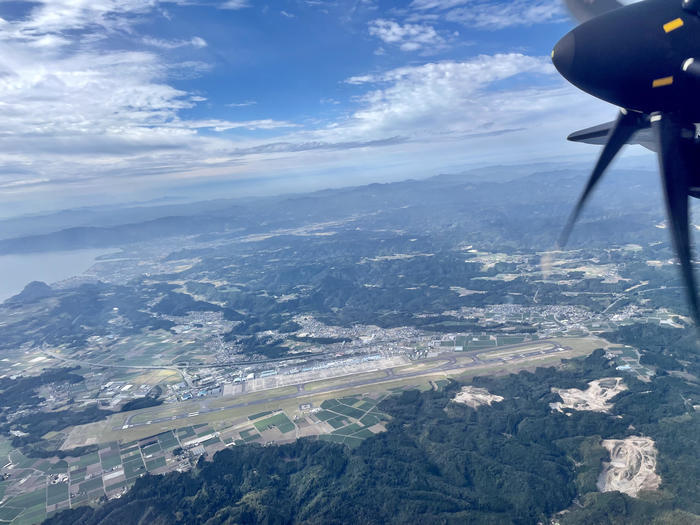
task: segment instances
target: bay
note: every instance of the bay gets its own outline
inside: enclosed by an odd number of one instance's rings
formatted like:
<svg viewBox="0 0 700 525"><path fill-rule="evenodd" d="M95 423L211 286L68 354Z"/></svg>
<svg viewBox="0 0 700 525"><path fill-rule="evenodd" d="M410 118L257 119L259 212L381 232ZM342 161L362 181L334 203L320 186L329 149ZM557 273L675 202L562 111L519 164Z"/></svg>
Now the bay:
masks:
<svg viewBox="0 0 700 525"><path fill-rule="evenodd" d="M0 303L21 292L28 283L34 281L42 281L49 284L83 274L95 263L97 257L113 252L115 250L95 249L87 249L83 250L64 251L30 254L0 256Z"/></svg>

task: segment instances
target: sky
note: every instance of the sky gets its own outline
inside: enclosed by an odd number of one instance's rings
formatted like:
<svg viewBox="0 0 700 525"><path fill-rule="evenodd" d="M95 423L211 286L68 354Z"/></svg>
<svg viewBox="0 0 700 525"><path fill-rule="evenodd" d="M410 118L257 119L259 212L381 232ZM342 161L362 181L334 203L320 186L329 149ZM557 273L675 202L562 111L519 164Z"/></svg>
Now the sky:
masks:
<svg viewBox="0 0 700 525"><path fill-rule="evenodd" d="M569 132L615 118L616 109L576 90L557 74L549 59L552 46L574 25L558 0L281 0L273 3L250 0L35 0L31 2L0 0L0 216L85 205L176 197L206 198L293 191L423 177L485 165L596 158L595 147L565 142Z"/></svg>

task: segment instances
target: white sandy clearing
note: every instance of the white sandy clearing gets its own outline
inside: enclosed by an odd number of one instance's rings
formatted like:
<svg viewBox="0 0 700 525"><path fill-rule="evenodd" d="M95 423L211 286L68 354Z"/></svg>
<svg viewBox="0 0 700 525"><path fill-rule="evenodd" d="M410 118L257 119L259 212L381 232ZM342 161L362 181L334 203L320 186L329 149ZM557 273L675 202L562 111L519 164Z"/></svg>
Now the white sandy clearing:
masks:
<svg viewBox="0 0 700 525"><path fill-rule="evenodd" d="M563 402L550 403L550 408L564 413L564 409L583 410L602 412L607 412L611 409L613 405L607 402L621 392L627 390L627 386L622 382L622 378L618 377L595 380L588 383L589 387L584 391L575 388L569 389L565 389L551 388L552 392L559 394Z"/></svg>
<svg viewBox="0 0 700 525"><path fill-rule="evenodd" d="M636 497L641 490L657 490L661 482L661 477L655 473L657 452L654 441L647 437L631 436L622 440L603 440L601 445L610 452L611 462L603 462L603 470L600 475L597 484L598 488L601 492L616 491L622 492L632 497Z"/></svg>
<svg viewBox="0 0 700 525"><path fill-rule="evenodd" d="M467 289L462 287L456 286L452 286L451 285L450 290L458 294L460 296L458 297L463 297L476 294L484 294L487 292L485 291Z"/></svg>
<svg viewBox="0 0 700 525"><path fill-rule="evenodd" d="M498 402L503 401L503 397L489 393L486 389L472 386L464 386L461 390L453 399L454 402L465 404L475 409L479 406L484 405L490 405L494 402Z"/></svg>

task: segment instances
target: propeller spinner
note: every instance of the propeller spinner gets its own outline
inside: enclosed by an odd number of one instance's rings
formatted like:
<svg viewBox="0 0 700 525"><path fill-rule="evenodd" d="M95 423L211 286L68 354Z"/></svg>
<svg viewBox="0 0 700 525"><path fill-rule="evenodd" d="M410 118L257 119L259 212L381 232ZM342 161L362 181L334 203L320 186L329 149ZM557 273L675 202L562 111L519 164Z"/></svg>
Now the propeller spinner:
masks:
<svg viewBox="0 0 700 525"><path fill-rule="evenodd" d="M696 122L700 121L700 60L693 59L700 56L700 17L685 4L674 4L665 0L646 0L641 2L618 8L590 19L575 28L558 42L552 53L552 60L557 69L567 80L587 93L623 108L607 136L607 140L584 190L559 239L559 245L564 247L576 221L595 186L619 151L638 131L651 127L655 138L671 236L680 264L689 304L696 325L700 327L700 309L691 259L688 197L700 195L700 145L696 139Z"/></svg>

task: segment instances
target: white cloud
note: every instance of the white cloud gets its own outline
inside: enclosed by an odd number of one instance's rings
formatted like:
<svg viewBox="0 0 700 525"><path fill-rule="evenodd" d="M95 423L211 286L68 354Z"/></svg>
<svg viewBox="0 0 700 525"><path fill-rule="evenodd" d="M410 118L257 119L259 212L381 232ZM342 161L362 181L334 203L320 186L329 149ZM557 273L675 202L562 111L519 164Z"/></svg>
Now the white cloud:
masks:
<svg viewBox="0 0 700 525"><path fill-rule="evenodd" d="M438 12L448 21L460 23L467 26L493 30L522 25L532 25L545 22L559 21L565 18L566 13L560 0L512 0L507 2L495 0L415 0L410 4L411 8L425 16L428 11Z"/></svg>
<svg viewBox="0 0 700 525"><path fill-rule="evenodd" d="M281 10L279 14L287 18L296 18L296 15L292 13L290 13L284 10Z"/></svg>
<svg viewBox="0 0 700 525"><path fill-rule="evenodd" d="M188 40L165 40L146 36L142 39L145 44L163 49L175 49L183 47L190 46L197 48L203 48L207 46L207 42L200 37L196 36Z"/></svg>
<svg viewBox="0 0 700 525"><path fill-rule="evenodd" d="M369 33L379 38L385 43L399 46L402 51L414 51L425 48L438 48L444 45L445 41L432 26L419 24L400 24L391 20L381 19L377 19L369 22Z"/></svg>
<svg viewBox="0 0 700 525"><path fill-rule="evenodd" d="M487 29L500 29L513 26L524 25L532 25L545 22L559 21L565 19L565 13L559 0L515 0L506 4L498 3L484 2L472 5L468 7L457 8L447 12L445 16L446 20L460 23L464 25Z"/></svg>
<svg viewBox="0 0 700 525"><path fill-rule="evenodd" d="M198 76L207 65L197 62L166 62L162 55L148 51L125 51L110 49L105 40L115 31L132 41L161 49L175 49L186 46L203 47L208 44L201 37L179 40L164 40L146 36L138 38L135 29L140 15L157 8L156 0L53 0L36 5L25 19L0 22L0 112L0 188L21 188L23 180L41 181L29 185L64 183L114 177L147 175L199 164L213 152L233 149L231 142L197 132L202 129L225 130L270 130L293 127L292 123L269 119L230 122L225 120L188 121L180 116L181 111L204 101L207 97L173 88L171 79Z"/></svg>
<svg viewBox="0 0 700 525"><path fill-rule="evenodd" d="M11 25L15 31L14 36L32 39L40 35L59 33L63 31L100 27L114 30L126 27L124 19L113 15L131 15L145 13L153 9L156 0L52 0L38 3L32 10L28 19Z"/></svg>
<svg viewBox="0 0 700 525"><path fill-rule="evenodd" d="M228 0L219 6L220 10L221 9L237 10L251 7L250 3L246 0Z"/></svg>
<svg viewBox="0 0 700 525"><path fill-rule="evenodd" d="M190 44L195 47L200 48L207 47L207 43L203 38L196 36L190 40Z"/></svg>
<svg viewBox="0 0 700 525"><path fill-rule="evenodd" d="M198 62L166 62L159 50L189 46L202 47L206 42L187 37L180 40L162 40L138 34L140 17L150 9L157 13L157 0L58 0L38 5L24 20L0 21L0 167L0 202L6 195L53 190L61 185L108 191L120 182L134 191L143 185L219 176L252 177L273 174L363 165L371 171L393 153L402 168L418 170L417 153L429 173L441 169L449 156L457 162L483 151L501 151L486 144L505 134L521 134L519 144L530 146L545 135L562 139L569 130L597 123L590 99L568 87L554 74L548 59L515 54L484 56L461 62L449 61L410 66L348 79L360 95L341 117L303 127L275 115L238 121L221 118L186 119L184 110L207 100L205 92L187 92L173 87L172 80L199 75L206 66ZM430 25L401 23L378 19L370 26L385 45L431 50L444 40ZM146 50L128 51L110 49L105 41L116 33ZM244 107L256 102L243 100L229 106ZM365 155L381 161L378 165L364 162ZM528 83L527 75L537 75L537 82ZM520 75L517 89L509 80Z"/></svg>
<svg viewBox="0 0 700 525"><path fill-rule="evenodd" d="M502 54L490 56L484 55L465 62L450 61L398 68L379 75L368 75L349 78L348 83L376 86L362 97L363 107L356 111L346 127L353 128L359 133L395 135L409 133L413 135L492 131L502 124L496 122L496 116L504 114L503 93L509 91L494 92L491 88L494 83L524 74L551 75L555 70L548 59L517 54ZM514 90L512 97L526 110L531 107L531 102ZM512 126L512 118L506 118L505 128ZM542 93L546 94L550 91L542 89Z"/></svg>
<svg viewBox="0 0 700 525"><path fill-rule="evenodd" d="M225 105L228 107L246 107L254 105L258 104L257 103L257 102L253 100L249 100L251 101L247 101L236 103L231 103Z"/></svg>
<svg viewBox="0 0 700 525"><path fill-rule="evenodd" d="M54 140L66 154L79 153L83 146L89 150L103 138L106 149L109 139L121 144L142 139L155 146L164 139L169 145L173 134L169 130L178 119L177 112L193 104L185 98L187 94L164 83L167 68L156 55L144 52L118 52L82 53L61 57L29 55L17 46L0 43L1 65L6 74L0 77L0 105L3 109L4 117L0 123L0 149L12 151L27 149L40 156L43 148L56 149L49 145ZM175 135L187 134L185 127ZM30 137L26 147L18 146Z"/></svg>
<svg viewBox="0 0 700 525"><path fill-rule="evenodd" d="M234 129L259 130L270 130L282 128L288 128L299 127L296 124L285 121L279 121L271 119L267 119L248 121L228 121L216 119L196 121L189 121L185 124L193 128L211 128L218 132Z"/></svg>
<svg viewBox="0 0 700 525"><path fill-rule="evenodd" d="M443 10L470 3L473 1L471 0L413 0L409 7L414 9L423 10L438 9Z"/></svg>

